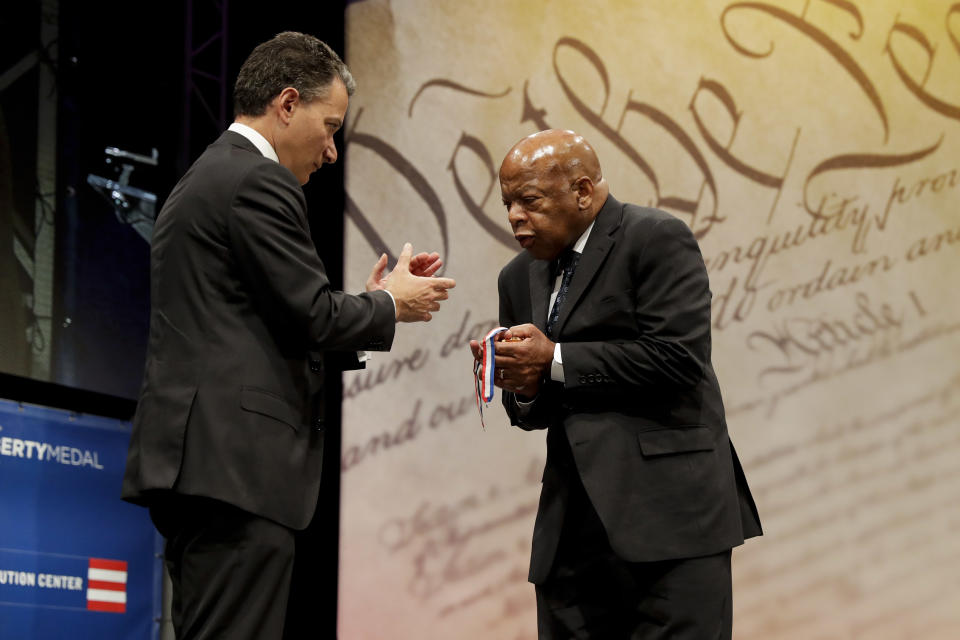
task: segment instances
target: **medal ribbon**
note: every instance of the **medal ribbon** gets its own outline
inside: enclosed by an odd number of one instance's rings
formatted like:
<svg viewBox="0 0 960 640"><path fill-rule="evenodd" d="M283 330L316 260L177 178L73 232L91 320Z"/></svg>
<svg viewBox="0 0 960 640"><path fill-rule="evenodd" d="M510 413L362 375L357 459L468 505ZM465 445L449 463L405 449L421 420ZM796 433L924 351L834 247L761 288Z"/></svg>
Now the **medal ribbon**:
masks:
<svg viewBox="0 0 960 640"><path fill-rule="evenodd" d="M480 362L476 362L474 366L474 373L476 385L476 392L477 404L481 419L481 424L485 430L485 425L483 419L483 405L487 405L492 401L494 394L495 356L495 347L496 337L508 329L505 327L497 327L486 334L481 343L482 358Z"/></svg>

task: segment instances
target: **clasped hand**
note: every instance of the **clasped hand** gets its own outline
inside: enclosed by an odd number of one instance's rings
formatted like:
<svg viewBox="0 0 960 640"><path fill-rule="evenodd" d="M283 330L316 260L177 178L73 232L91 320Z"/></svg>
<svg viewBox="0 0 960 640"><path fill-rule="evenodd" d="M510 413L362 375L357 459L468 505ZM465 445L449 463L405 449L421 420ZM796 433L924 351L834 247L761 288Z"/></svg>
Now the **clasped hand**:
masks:
<svg viewBox="0 0 960 640"><path fill-rule="evenodd" d="M455 279L433 276L443 264L438 253L421 253L412 256L412 245L406 242L393 270L384 277L384 272L387 265L387 254L382 254L375 265L366 283L366 291L387 290L392 294L396 305L396 321L402 322L430 321L433 313L440 309L440 301L448 298L448 289L455 287Z"/></svg>
<svg viewBox="0 0 960 640"><path fill-rule="evenodd" d="M495 369L494 384L502 389L528 398L536 395L539 391L542 380L548 375L553 358L555 344L533 324L523 324L508 328L509 330L498 335L495 347ZM470 340L470 347L476 361L482 361L482 350L478 340Z"/></svg>

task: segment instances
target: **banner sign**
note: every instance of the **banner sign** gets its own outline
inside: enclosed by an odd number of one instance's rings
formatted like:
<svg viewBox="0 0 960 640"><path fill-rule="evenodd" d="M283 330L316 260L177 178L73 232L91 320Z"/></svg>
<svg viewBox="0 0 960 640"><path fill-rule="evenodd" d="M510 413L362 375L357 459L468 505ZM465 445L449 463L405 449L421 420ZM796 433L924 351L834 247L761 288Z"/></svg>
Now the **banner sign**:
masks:
<svg viewBox="0 0 960 640"><path fill-rule="evenodd" d="M511 427L496 392L480 429L470 341L501 325L497 275L520 251L502 201L498 167L516 141L544 128L574 129L591 143L616 200L663 209L689 226L701 249L712 294L711 360L722 390L727 425L758 506L765 535L733 550L734 636L741 640L852 638L954 640L960 633L960 294L960 0L719 0L673 1L366 0L347 3L345 52L357 85L345 123L344 289L361 292L375 260L411 242L415 251L438 251L457 285L430 323L399 326L390 353L377 353L364 370L344 372L338 621L340 637L350 640L537 640L536 597L527 575L546 452L544 433Z"/></svg>
<svg viewBox="0 0 960 640"><path fill-rule="evenodd" d="M93 637L148 640L158 636L161 600L162 569L159 557L160 541L145 509L122 502L119 496L130 430L127 422L0 400L0 607L0 638Z"/></svg>

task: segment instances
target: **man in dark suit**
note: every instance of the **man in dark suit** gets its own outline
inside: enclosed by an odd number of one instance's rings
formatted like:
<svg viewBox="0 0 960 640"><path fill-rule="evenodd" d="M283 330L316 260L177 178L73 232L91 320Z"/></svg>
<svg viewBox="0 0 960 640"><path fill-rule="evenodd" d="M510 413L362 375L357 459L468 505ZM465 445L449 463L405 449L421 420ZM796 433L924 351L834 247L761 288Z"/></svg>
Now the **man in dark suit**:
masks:
<svg viewBox="0 0 960 640"><path fill-rule="evenodd" d="M732 622L730 549L761 533L758 514L727 432L719 387L711 365L710 299L707 274L695 239L686 224L663 211L618 202L611 196L593 148L573 131L547 130L522 139L508 153L499 171L502 196L515 237L524 250L499 273L500 323L510 329L495 346L496 383L512 423L526 430L547 429L547 459L535 528L529 579L536 585L540 638L730 639ZM479 344L471 342L475 358L480 356Z"/></svg>
<svg viewBox="0 0 960 640"><path fill-rule="evenodd" d="M318 168L337 159L333 135L342 125L354 81L343 62L327 45L309 35L286 32L257 47L242 66L234 91L236 121L191 167L172 192L156 222L151 249L151 323L145 377L134 422L123 487L123 498L149 507L156 526L166 539L165 560L173 582L172 618L178 638L278 639L282 637L294 557L295 532L311 522L318 499L324 436L322 383L324 355L336 354L358 367L356 350L389 351L397 322L428 321L455 282L432 276L441 264L436 254L415 256L407 243L394 269L385 277L386 255L375 264L364 293L355 296L332 290L310 235L306 205L301 187Z"/></svg>

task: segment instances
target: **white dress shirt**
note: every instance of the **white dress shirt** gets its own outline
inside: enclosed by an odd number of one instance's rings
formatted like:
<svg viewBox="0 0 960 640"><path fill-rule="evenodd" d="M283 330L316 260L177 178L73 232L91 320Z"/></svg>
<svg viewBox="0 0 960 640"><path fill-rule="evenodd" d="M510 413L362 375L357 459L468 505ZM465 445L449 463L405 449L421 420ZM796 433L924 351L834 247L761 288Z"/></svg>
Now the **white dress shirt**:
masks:
<svg viewBox="0 0 960 640"><path fill-rule="evenodd" d="M562 344L556 341L555 346L553 359L551 365L550 376L552 380L563 383L565 381L562 360ZM595 222L594 219L573 246L573 251L581 255ZM548 310L548 319L559 291L562 281L562 272L556 276L553 289L547 306ZM533 399L526 401L521 400L515 395L514 400L518 406L525 410L533 403Z"/></svg>
<svg viewBox="0 0 960 640"><path fill-rule="evenodd" d="M257 131L251 127L234 121L227 129L239 134L246 138L260 151L263 156L276 162L280 162L275 150L269 142Z"/></svg>
<svg viewBox="0 0 960 640"><path fill-rule="evenodd" d="M565 381L562 360L562 354L561 343L557 342L554 349L554 356L551 365L551 379L555 381L561 382ZM595 219L587 228L573 246L573 251L578 254L582 254L588 238L594 225ZM562 280L562 271L556 277L548 305L548 319L560 288Z"/></svg>

